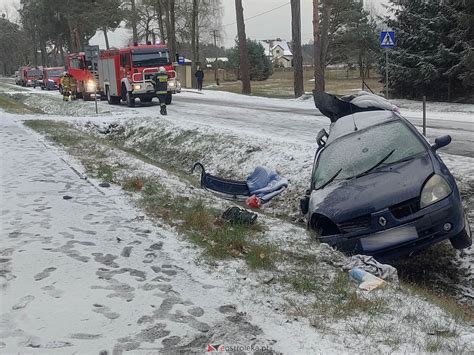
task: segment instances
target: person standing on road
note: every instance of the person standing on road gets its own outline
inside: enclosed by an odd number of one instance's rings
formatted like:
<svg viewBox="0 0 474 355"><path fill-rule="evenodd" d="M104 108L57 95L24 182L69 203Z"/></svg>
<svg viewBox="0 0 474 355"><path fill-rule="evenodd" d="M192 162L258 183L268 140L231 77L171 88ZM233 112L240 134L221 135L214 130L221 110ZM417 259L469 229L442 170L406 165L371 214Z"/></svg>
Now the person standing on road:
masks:
<svg viewBox="0 0 474 355"><path fill-rule="evenodd" d="M160 111L161 115L167 115L166 100L167 95L168 91L168 73L164 67L160 67L157 73L155 73L151 81L154 87L155 91L160 103Z"/></svg>
<svg viewBox="0 0 474 355"><path fill-rule="evenodd" d="M77 90L77 80L71 74L70 79L70 86L71 96L71 100L76 100Z"/></svg>
<svg viewBox="0 0 474 355"><path fill-rule="evenodd" d="M62 91L63 97L63 101L69 101L71 87L70 83L70 79L71 77L69 73L65 72L61 80Z"/></svg>
<svg viewBox="0 0 474 355"><path fill-rule="evenodd" d="M198 90L200 91L202 90L204 75L204 74L201 68L199 66L195 74L196 80L197 78Z"/></svg>

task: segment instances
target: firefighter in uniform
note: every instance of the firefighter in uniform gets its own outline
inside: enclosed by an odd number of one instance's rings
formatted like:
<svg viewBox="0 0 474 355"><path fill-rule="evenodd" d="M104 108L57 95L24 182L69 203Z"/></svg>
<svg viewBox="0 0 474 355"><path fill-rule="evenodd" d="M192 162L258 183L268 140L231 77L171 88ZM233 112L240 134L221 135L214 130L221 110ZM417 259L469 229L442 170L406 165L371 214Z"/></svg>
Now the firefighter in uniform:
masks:
<svg viewBox="0 0 474 355"><path fill-rule="evenodd" d="M73 76L69 73L65 72L63 76L62 80L63 100L66 101L74 100L76 99L77 87L77 82Z"/></svg>
<svg viewBox="0 0 474 355"><path fill-rule="evenodd" d="M71 98L71 100L76 100L77 90L77 82L75 78L71 75L70 80Z"/></svg>
<svg viewBox="0 0 474 355"><path fill-rule="evenodd" d="M164 67L160 67L157 73L156 72L151 81L154 86L154 88L160 103L160 111L161 115L167 115L166 103L166 99L168 90L168 73Z"/></svg>
<svg viewBox="0 0 474 355"><path fill-rule="evenodd" d="M66 72L64 72L61 81L63 97L63 101L69 101L70 91L70 74Z"/></svg>

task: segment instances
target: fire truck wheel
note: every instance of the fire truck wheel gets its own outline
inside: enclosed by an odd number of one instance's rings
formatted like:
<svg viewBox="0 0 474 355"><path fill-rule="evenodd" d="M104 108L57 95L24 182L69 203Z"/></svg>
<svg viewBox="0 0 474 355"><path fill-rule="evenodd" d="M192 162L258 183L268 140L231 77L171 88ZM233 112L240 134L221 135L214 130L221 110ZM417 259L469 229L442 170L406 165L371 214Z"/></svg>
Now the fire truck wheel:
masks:
<svg viewBox="0 0 474 355"><path fill-rule="evenodd" d="M128 108L129 107L134 107L135 105L135 99L130 91L127 91L126 96L126 100Z"/></svg>
<svg viewBox="0 0 474 355"><path fill-rule="evenodd" d="M84 101L88 101L91 100L91 94L85 93L83 93L82 96Z"/></svg>
<svg viewBox="0 0 474 355"><path fill-rule="evenodd" d="M120 99L119 97L111 96L110 93L108 85L106 88L106 94L107 100L109 104L114 105L120 104Z"/></svg>
<svg viewBox="0 0 474 355"><path fill-rule="evenodd" d="M168 92L166 98L165 103L167 104L165 105L170 105L172 101L172 96L171 92Z"/></svg>

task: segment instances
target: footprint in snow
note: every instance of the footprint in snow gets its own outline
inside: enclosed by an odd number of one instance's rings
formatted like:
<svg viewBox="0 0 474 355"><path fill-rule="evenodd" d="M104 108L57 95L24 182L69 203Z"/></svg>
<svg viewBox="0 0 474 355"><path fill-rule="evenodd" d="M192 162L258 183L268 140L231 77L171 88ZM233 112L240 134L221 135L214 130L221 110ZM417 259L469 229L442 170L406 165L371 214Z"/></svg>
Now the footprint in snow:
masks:
<svg viewBox="0 0 474 355"><path fill-rule="evenodd" d="M64 291L60 290L56 288L52 285L47 285L49 286L42 287L42 290L46 291L47 294L54 298L61 298L62 294L63 296Z"/></svg>
<svg viewBox="0 0 474 355"><path fill-rule="evenodd" d="M41 272L35 275L34 277L35 281L39 281L50 276L51 272L55 271L57 269L54 267L50 267L46 268Z"/></svg>
<svg viewBox="0 0 474 355"><path fill-rule="evenodd" d="M22 297L17 304L12 307L13 310L16 310L24 308L32 301L36 298L35 297L31 295L27 295L27 296Z"/></svg>

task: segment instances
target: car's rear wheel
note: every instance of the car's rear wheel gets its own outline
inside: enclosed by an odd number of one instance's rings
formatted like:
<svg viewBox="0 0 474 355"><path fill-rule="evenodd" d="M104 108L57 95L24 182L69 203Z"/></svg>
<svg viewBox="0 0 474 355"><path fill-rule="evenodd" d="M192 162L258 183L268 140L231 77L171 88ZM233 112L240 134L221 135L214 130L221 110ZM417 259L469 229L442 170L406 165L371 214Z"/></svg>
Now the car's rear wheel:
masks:
<svg viewBox="0 0 474 355"><path fill-rule="evenodd" d="M450 240L451 244L454 249L462 249L470 247L472 244L472 235L468 221L467 222L467 218L465 215L465 226L462 232L461 232L455 236L450 238Z"/></svg>

